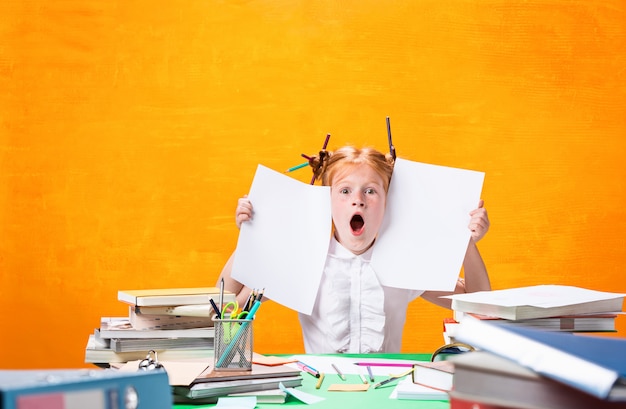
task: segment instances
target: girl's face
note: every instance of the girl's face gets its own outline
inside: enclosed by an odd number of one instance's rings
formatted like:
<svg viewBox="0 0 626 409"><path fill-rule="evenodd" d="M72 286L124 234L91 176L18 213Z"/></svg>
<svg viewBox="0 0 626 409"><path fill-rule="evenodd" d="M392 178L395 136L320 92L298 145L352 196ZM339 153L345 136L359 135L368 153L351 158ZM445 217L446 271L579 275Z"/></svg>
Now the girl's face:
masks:
<svg viewBox="0 0 626 409"><path fill-rule="evenodd" d="M337 172L331 183L331 209L333 221L335 228L335 237L342 245L355 254L361 254L370 248L376 238L383 219L386 202L386 195L382 177L374 170L370 166L362 164L347 167Z"/></svg>

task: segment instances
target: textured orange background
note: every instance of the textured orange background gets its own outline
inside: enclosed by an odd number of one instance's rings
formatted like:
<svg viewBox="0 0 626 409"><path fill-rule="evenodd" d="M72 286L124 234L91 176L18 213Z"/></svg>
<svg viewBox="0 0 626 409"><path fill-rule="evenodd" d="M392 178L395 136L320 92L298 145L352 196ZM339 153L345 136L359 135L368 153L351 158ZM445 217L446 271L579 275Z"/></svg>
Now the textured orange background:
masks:
<svg viewBox="0 0 626 409"><path fill-rule="evenodd" d="M127 288L213 285L239 234L232 219L237 198L248 191L257 163L280 171L301 162L300 154L318 150L327 132L332 133L330 149L350 142L386 149L385 116L390 116L397 154L408 159L487 172L483 193L493 225L480 247L496 288L546 283L572 284L601 290L625 292L626 232L626 14L623 1L387 1L191 1L164 2L4 0L0 8L0 367L83 367L85 343L102 316L126 315L126 306L117 301L117 289ZM257 317L255 350L264 353L304 351L295 313L268 302ZM420 301L411 306L403 350L428 352L442 344L441 320L451 313ZM308 182L310 173L302 169L292 175ZM626 330L624 318L618 319L619 330Z"/></svg>

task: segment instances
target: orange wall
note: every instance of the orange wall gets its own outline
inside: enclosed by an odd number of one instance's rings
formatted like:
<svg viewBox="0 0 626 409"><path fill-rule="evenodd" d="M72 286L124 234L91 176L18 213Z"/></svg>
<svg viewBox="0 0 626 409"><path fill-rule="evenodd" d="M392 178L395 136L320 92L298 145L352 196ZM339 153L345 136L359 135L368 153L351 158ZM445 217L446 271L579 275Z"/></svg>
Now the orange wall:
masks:
<svg viewBox="0 0 626 409"><path fill-rule="evenodd" d="M386 149L385 116L390 116L397 154L408 159L487 172L483 193L493 226L480 246L495 288L547 283L573 284L601 290L626 292L624 278L626 223L626 14L621 1L388 1L188 1L165 2L4 0L0 5L0 304L0 367L83 367L85 343L102 316L123 316L128 310L116 299L119 288L213 285L239 234L233 222L236 199L247 192L258 162L279 171L301 162L300 153L315 153L328 131L332 134L330 149L350 142ZM255 325L257 351L262 353L303 352L296 314L268 302ZM441 319L451 313L419 301L411 307L404 351L430 351L441 344ZM303 169L293 176L308 181L309 173ZM626 330L624 318L618 319L619 330Z"/></svg>

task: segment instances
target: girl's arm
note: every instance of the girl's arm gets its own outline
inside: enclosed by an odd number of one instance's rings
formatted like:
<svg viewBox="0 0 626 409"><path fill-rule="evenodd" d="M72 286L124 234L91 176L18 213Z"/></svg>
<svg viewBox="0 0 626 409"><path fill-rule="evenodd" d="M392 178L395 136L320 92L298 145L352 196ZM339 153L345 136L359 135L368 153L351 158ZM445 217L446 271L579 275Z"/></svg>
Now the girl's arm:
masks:
<svg viewBox="0 0 626 409"><path fill-rule="evenodd" d="M472 238L467 249L463 265L465 278L459 278L453 292L435 291L426 291L421 296L428 301L440 306L450 309L452 300L447 298L438 298L447 295L480 291L486 291L491 290L490 280L484 263L476 245Z"/></svg>
<svg viewBox="0 0 626 409"><path fill-rule="evenodd" d="M447 295L480 291L486 291L491 290L490 280L484 263L475 242L481 239L485 235L489 228L490 224L486 210L484 207L484 202L481 200L477 209L470 213L471 218L469 226L472 234L463 262L464 278L459 278L453 292L433 291L427 291L422 294L423 298L437 305L450 309L452 300L438 297Z"/></svg>
<svg viewBox="0 0 626 409"><path fill-rule="evenodd" d="M234 257L234 252L233 252L223 268L221 273L218 278L216 286L219 288L221 279L224 279L224 290L235 294L237 301L240 306L244 305L250 293L251 289L250 289L231 277L231 275Z"/></svg>
<svg viewBox="0 0 626 409"><path fill-rule="evenodd" d="M219 288L221 280L224 279L224 289L235 294L239 305L244 305L251 291L252 290L231 277L234 258L234 252L233 252L223 268L216 284ZM238 200L235 217L237 228L240 228L241 224L246 221L251 220L253 212L252 205L246 195Z"/></svg>

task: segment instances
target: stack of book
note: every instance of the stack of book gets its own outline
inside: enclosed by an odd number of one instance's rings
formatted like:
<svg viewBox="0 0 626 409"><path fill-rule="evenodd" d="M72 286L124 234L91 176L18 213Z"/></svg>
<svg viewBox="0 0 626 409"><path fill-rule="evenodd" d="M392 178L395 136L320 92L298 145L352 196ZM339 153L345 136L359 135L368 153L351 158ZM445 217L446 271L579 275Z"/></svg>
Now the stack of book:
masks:
<svg viewBox="0 0 626 409"><path fill-rule="evenodd" d="M452 361L446 361L426 362L414 362L412 371L411 378L406 378L399 382L395 390L398 399L415 400L449 400L448 393L452 388L453 382L454 367Z"/></svg>
<svg viewBox="0 0 626 409"><path fill-rule="evenodd" d="M624 294L597 291L578 287L558 285L541 285L535 286L454 295L446 297L452 299L452 308L454 312L454 318L444 320L444 340L447 344L456 340L455 333L459 323L468 317L483 320L490 320L493 324L525 327L560 332L615 332L615 319L622 310Z"/></svg>
<svg viewBox="0 0 626 409"><path fill-rule="evenodd" d="M453 386L449 393L451 409L538 409L626 409L626 339L584 334L572 334L515 326L502 326L486 320L466 319L458 326L456 334L457 340L477 346L477 351L458 355L450 359L454 363Z"/></svg>
<svg viewBox="0 0 626 409"><path fill-rule="evenodd" d="M284 403L287 394L278 387L281 383L286 388L302 386L302 375L300 369L295 369L287 365L267 366L253 363L251 370L241 371L215 371L212 366L208 368L189 385L172 385L173 399L175 403L188 403L199 404L216 403L219 397L226 396L256 396L258 403Z"/></svg>
<svg viewBox="0 0 626 409"><path fill-rule="evenodd" d="M101 317L100 325L89 337L85 352L85 362L103 366L145 358L148 351L155 350L161 360L173 360L206 357L212 357L214 350L214 334L213 317L214 311L210 300L217 304L230 302L235 300L234 294L227 292L220 294L218 287L203 287L197 288L148 289L144 290L119 290L117 300L128 305L130 314L126 317Z"/></svg>

